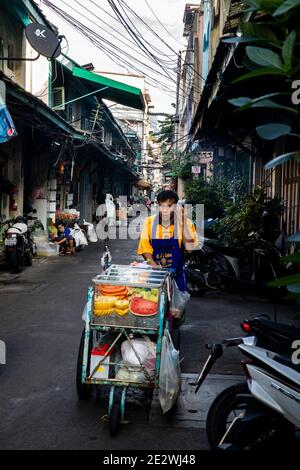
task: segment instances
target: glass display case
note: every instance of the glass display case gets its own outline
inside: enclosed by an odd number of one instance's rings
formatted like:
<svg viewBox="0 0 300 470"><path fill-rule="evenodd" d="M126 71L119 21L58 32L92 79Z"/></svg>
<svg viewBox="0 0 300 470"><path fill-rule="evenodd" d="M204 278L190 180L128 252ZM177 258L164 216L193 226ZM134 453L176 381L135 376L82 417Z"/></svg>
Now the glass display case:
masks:
<svg viewBox="0 0 300 470"><path fill-rule="evenodd" d="M93 279L92 325L96 326L119 327L135 329L157 329L159 322L161 293L167 291L170 275L168 270L158 268L117 265L112 265L104 272Z"/></svg>

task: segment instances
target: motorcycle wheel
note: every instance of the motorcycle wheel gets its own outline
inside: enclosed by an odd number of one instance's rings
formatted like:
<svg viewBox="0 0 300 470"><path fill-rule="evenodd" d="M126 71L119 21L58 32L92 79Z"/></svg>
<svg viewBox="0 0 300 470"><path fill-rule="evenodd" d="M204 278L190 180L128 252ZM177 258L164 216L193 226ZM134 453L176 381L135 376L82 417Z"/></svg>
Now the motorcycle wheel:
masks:
<svg viewBox="0 0 300 470"><path fill-rule="evenodd" d="M207 437L210 445L213 450L217 450L222 439L234 419L242 412L253 407L257 409L257 406L261 406L255 398L251 394L246 383L242 383L231 386L218 395L212 404L209 410L206 423ZM281 448L285 449L294 442L295 431L293 426L289 423L281 419L274 420L270 414L270 420L255 429L255 435L253 435L253 431L247 435L243 436L243 444L232 443L235 449L240 450L255 450L276 449Z"/></svg>
<svg viewBox="0 0 300 470"><path fill-rule="evenodd" d="M193 297L199 297L203 295L207 292L207 288L203 287L204 286L199 283L201 282L197 282L193 275L189 273L188 268L186 271L186 287L189 294Z"/></svg>
<svg viewBox="0 0 300 470"><path fill-rule="evenodd" d="M206 289L202 289L196 285L188 282L187 280L187 290L191 297L199 297L204 295L207 291Z"/></svg>
<svg viewBox="0 0 300 470"><path fill-rule="evenodd" d="M7 260L7 264L10 270L14 273L21 273L23 268L23 262L21 254L19 251L20 250L14 250L14 251L8 254L6 260Z"/></svg>
<svg viewBox="0 0 300 470"><path fill-rule="evenodd" d="M27 254L24 257L24 266L28 267L32 266L32 254L31 252Z"/></svg>

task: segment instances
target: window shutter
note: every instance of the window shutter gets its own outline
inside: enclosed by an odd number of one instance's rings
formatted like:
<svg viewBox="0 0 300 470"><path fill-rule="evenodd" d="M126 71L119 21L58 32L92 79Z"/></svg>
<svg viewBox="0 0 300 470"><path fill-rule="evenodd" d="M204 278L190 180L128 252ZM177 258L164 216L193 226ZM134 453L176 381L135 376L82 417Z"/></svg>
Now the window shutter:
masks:
<svg viewBox="0 0 300 470"><path fill-rule="evenodd" d="M64 110L65 108L65 88L63 87L54 87L52 91L52 108L54 108L56 110Z"/></svg>

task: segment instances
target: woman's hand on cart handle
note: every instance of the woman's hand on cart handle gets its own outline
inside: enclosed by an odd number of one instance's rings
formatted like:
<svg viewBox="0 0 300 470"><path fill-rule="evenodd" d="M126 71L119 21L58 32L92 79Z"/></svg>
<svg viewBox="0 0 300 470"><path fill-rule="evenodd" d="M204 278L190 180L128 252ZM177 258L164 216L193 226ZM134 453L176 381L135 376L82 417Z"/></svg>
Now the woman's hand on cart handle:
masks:
<svg viewBox="0 0 300 470"><path fill-rule="evenodd" d="M144 253L143 256L146 261L148 266L150 266L154 268L160 268L160 264L159 266L153 259L152 254L148 253Z"/></svg>
<svg viewBox="0 0 300 470"><path fill-rule="evenodd" d="M148 265L154 268L160 269L161 267L160 265L154 262L154 260L150 261L152 260L147 260L147 265Z"/></svg>

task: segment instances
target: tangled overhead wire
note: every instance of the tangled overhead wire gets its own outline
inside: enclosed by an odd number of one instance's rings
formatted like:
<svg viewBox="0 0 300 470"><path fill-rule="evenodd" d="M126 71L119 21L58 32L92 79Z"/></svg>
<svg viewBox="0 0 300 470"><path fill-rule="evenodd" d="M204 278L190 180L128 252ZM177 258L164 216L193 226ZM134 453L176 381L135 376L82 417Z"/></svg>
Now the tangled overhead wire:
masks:
<svg viewBox="0 0 300 470"><path fill-rule="evenodd" d="M114 14L110 13L94 1L90 0L83 5L79 0L75 1L80 10L68 4L65 0L60 0L71 12L65 11L49 0L42 0L43 3L55 13L70 24L76 30L117 64L127 70L133 70L144 75L150 85L163 91L169 96L174 96L176 89L177 73L176 69L178 54L162 37L122 0L117 0L118 4L113 0L107 0ZM193 86L195 92L201 92L200 79L204 80L191 63L184 66L195 73L195 78ZM155 37L156 41L161 43L165 49L171 51L172 56L155 45L153 41L149 41L140 31L141 27L145 29ZM114 23L109 24L103 20L103 16L97 15L96 8L107 15ZM180 93L187 96L189 93L179 84ZM119 24L126 34L120 32ZM89 4L93 4L93 9L89 8ZM137 26L133 20L138 21ZM82 19L87 20L84 24ZM80 17L75 17L74 13ZM96 31L101 30L101 34ZM128 53L129 48L132 53ZM102 24L106 25L105 29Z"/></svg>

